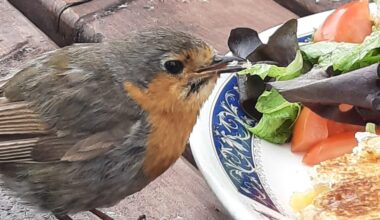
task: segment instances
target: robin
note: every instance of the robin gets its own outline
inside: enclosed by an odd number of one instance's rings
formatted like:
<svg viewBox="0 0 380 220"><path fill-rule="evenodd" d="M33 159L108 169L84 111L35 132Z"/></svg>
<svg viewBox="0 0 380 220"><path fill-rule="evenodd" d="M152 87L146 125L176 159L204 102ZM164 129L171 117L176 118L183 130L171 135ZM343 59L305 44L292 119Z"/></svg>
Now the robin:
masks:
<svg viewBox="0 0 380 220"><path fill-rule="evenodd" d="M77 44L59 49L45 54L26 65L2 87L3 95L0 101L0 172L3 185L30 204L51 212L59 219L70 219L69 214L85 211L91 211L103 219L112 219L95 209L113 206L127 196L139 191L169 168L180 156L184 150L201 106L210 94L220 73L237 70L225 64L240 58L217 55L211 46L203 41L185 33L162 28L137 33L125 40L92 44Z"/></svg>

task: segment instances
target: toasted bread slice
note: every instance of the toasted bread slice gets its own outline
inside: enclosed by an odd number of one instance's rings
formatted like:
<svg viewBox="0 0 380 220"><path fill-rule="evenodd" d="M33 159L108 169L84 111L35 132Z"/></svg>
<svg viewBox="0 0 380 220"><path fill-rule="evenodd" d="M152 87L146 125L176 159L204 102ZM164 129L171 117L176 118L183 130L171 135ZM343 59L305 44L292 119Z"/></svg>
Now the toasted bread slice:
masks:
<svg viewBox="0 0 380 220"><path fill-rule="evenodd" d="M363 139L359 141L359 146L354 149L353 153L345 155L341 157L323 162L319 165L315 166L315 174L312 178L316 188L322 188L325 190L318 190L319 193L314 193L314 197L310 205L300 211L300 215L299 219L310 220L327 220L331 219L342 220L349 220L353 219L364 220L380 220L380 136L372 136Z"/></svg>

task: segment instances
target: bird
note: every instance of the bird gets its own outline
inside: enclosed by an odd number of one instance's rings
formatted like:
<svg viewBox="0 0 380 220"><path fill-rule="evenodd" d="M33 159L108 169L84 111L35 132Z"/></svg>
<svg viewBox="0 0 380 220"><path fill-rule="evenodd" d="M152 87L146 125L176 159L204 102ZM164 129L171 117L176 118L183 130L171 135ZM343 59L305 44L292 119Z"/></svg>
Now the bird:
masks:
<svg viewBox="0 0 380 220"><path fill-rule="evenodd" d="M4 187L27 203L45 211L51 212L57 219L64 220L71 219L70 215L84 211L90 211L102 219L113 219L96 208L111 207L126 197L139 191L167 170L182 154L201 107L211 93L220 74L234 72L239 68L226 65L241 58L230 56L221 56L208 43L188 33L167 28L153 28L134 33L124 39L98 43L78 43L48 52L22 66L1 88L2 94L0 101L0 179Z"/></svg>

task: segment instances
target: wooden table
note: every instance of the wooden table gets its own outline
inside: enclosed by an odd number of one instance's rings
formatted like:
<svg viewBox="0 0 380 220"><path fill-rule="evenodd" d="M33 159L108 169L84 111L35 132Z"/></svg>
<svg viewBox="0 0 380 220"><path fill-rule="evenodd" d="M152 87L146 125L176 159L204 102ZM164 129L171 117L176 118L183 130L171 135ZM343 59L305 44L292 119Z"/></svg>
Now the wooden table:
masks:
<svg viewBox="0 0 380 220"><path fill-rule="evenodd" d="M0 0L0 81L10 75L12 69L18 67L28 60L48 50L78 42L96 42L117 39L121 39L131 31L138 30L152 26L166 26L187 31L206 40L221 52L227 52L226 40L230 30L235 27L242 26L250 27L260 31L298 16L271 0L121 0L94 0L84 4L69 8L60 15L64 7L76 0ZM142 191L125 199L117 206L103 210L116 219L136 219L140 215L145 214L148 220L153 219L209 219L221 220L229 218L197 170L181 157L172 168ZM5 195L5 191L0 190L0 219L54 219L54 217L26 207L22 205L19 200ZM97 219L89 213L81 213L73 216L77 219Z"/></svg>
<svg viewBox="0 0 380 220"><path fill-rule="evenodd" d="M96 42L104 40L120 39L130 32L154 26L166 26L190 32L208 41L223 53L227 51L226 40L231 28L238 26L247 26L261 31L267 28L281 23L288 19L296 17L296 15L270 0L191 0L95 0L67 9L62 15L60 21L60 29L57 33L57 24L58 16L63 7L72 0L8 0L20 10L56 42L60 45L65 45L74 42Z"/></svg>
<svg viewBox="0 0 380 220"><path fill-rule="evenodd" d="M297 14L297 15L301 17L320 12L332 9L334 9L348 2L353 1L351 0L341 0L337 1L329 0L319 0L319 3L315 0L274 0L278 3Z"/></svg>

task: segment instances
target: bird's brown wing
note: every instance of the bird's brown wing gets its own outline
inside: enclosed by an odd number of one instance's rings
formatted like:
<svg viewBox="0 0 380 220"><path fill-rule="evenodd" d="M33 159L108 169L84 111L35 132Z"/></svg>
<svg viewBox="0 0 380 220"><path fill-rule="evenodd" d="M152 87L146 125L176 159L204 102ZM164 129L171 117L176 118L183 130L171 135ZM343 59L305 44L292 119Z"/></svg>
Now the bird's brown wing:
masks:
<svg viewBox="0 0 380 220"><path fill-rule="evenodd" d="M37 113L30 109L28 102L10 102L5 98L0 98L0 163L7 162L24 162L28 161L41 162L62 160L67 161L72 161L85 160L93 158L112 149L114 145L115 138L111 131L97 132L97 133L81 138L76 138L72 136L67 136L63 135L62 137L54 131L49 128L41 119Z"/></svg>
<svg viewBox="0 0 380 220"><path fill-rule="evenodd" d="M0 162L27 161L31 161L33 148L36 146L41 137L48 135L49 132L45 129L45 125L40 120L39 115L29 109L27 102L21 102L9 103L6 98L2 98L0 104Z"/></svg>
<svg viewBox="0 0 380 220"><path fill-rule="evenodd" d="M122 142L141 116L141 109L126 95L122 85L123 79L118 75L125 74L126 70L119 68L109 68L110 59L116 62L114 57L100 56L96 54L113 54L108 44L97 44L95 45L80 45L63 48L45 55L25 67L7 82L2 88L4 96L0 103L0 162L13 162L30 161L39 162L64 160L73 161L90 159L109 151Z"/></svg>

